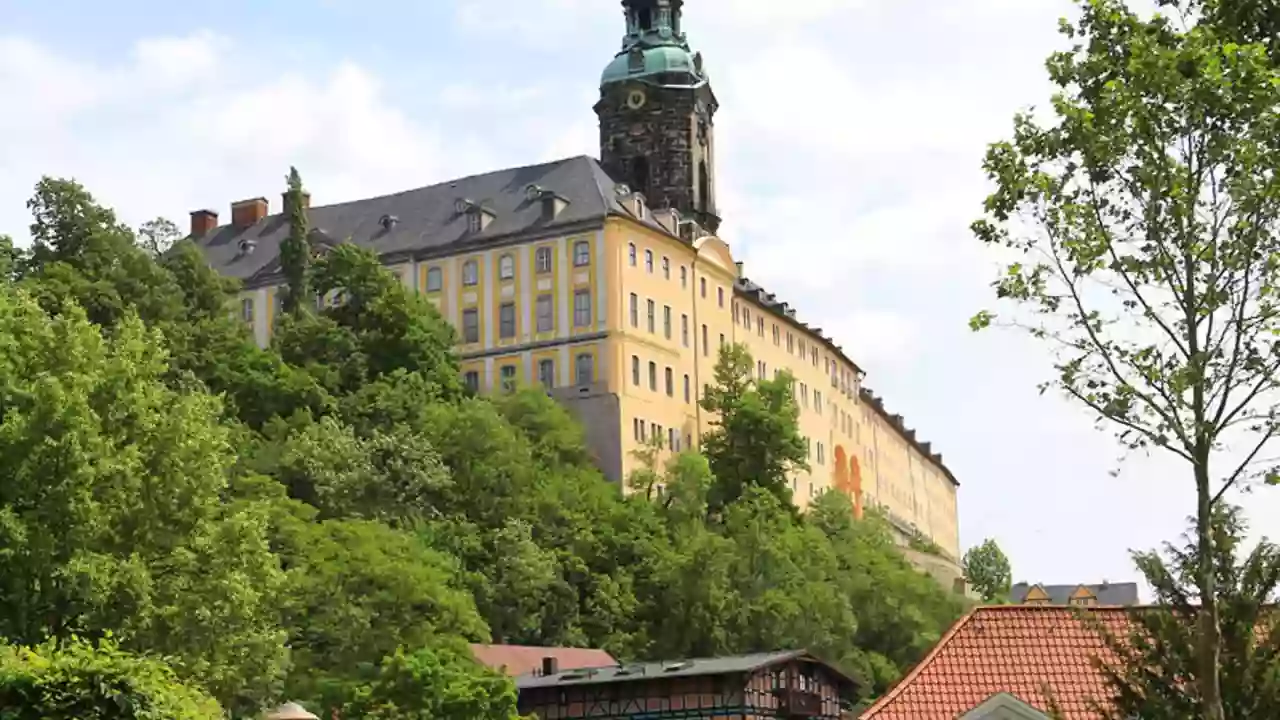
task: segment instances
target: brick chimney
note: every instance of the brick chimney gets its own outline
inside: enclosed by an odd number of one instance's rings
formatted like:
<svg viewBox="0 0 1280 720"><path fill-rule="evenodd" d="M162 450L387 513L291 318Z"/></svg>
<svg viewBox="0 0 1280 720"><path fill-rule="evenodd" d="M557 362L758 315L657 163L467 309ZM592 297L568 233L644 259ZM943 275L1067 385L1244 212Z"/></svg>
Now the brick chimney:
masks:
<svg viewBox="0 0 1280 720"><path fill-rule="evenodd" d="M190 237L197 239L202 238L218 226L218 215L214 210L202 209L190 212Z"/></svg>
<svg viewBox="0 0 1280 720"><path fill-rule="evenodd" d="M238 230L242 230L251 226L268 216L268 202L265 198L260 197L231 203L232 225Z"/></svg>
<svg viewBox="0 0 1280 720"><path fill-rule="evenodd" d="M309 209L311 200L310 192L304 190L301 194L302 198L302 203L303 209ZM282 194L282 207L284 212L289 212L289 192L287 191Z"/></svg>

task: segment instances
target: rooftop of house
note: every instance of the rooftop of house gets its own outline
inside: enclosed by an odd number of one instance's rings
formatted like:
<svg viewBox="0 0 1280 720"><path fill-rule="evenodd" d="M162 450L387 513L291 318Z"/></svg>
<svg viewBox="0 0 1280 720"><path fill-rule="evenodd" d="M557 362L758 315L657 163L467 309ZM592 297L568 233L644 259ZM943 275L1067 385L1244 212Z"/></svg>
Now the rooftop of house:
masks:
<svg viewBox="0 0 1280 720"><path fill-rule="evenodd" d="M1038 588L1047 598L1047 603L1053 605L1070 605L1072 598L1092 596L1096 604L1104 606L1132 606L1140 604L1138 583L1112 583L1104 582L1099 584L1067 585L1052 585L1017 583L1011 587L1009 597L1012 603L1023 603L1035 597L1028 598L1028 594Z"/></svg>
<svg viewBox="0 0 1280 720"><path fill-rule="evenodd" d="M802 650L792 650L724 657L649 662L561 671L553 675L530 673L516 678L517 687L521 690L546 687L560 687L578 685L594 685L685 677L746 673L798 659L822 665L852 688L853 681L833 667Z"/></svg>
<svg viewBox="0 0 1280 720"><path fill-rule="evenodd" d="M471 644L470 649L477 661L484 665L514 677L541 671L547 658L552 658L560 672L585 668L617 665L616 660L605 650L585 648L550 647L492 644Z"/></svg>
<svg viewBox="0 0 1280 720"><path fill-rule="evenodd" d="M1076 608L1053 606L980 606L959 620L926 657L888 693L860 716L865 720L954 720L1000 693L1007 693L1042 711L1049 710L1045 691L1051 692L1064 713L1064 720L1093 720L1097 715L1089 710L1089 702L1107 697L1107 687L1093 659L1111 657L1097 631L1081 620L1083 611L1113 631L1124 631L1131 608L1108 607Z"/></svg>

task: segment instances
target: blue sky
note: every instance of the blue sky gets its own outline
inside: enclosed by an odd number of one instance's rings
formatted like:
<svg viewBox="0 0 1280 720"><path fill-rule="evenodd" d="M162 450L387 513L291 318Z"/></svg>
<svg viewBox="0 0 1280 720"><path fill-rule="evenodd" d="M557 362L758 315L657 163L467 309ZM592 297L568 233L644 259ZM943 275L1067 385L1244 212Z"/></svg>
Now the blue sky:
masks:
<svg viewBox="0 0 1280 720"><path fill-rule="evenodd" d="M1135 579L1128 548L1149 548L1180 533L1193 496L1186 472L1169 460L1137 457L1118 463L1119 449L1080 409L1035 389L1049 367L1037 346L1012 334L968 332L967 317L990 304L995 262L967 232L987 189L979 166L986 143L1007 136L1014 111L1049 99L1042 59L1063 44L1055 25L1071 5L1059 0L688 0L685 25L693 45L704 53L721 106L716 126L722 233L751 276L796 306L804 318L828 331L868 372L867 383L942 453L960 481L962 543L967 547L994 536L1011 556L1016 580L1060 583ZM299 167L317 204L415 187L489 169L596 152L594 101L599 73L619 46L623 22L618 0L432 0L422 3L380 1L34 3L0 0L0 231L23 237L28 220L24 203L40 174L74 176L134 224L162 214L185 226L188 211L261 194L277 202L290 163ZM1274 492L1261 491L1244 500L1259 531L1275 526L1280 510Z"/></svg>

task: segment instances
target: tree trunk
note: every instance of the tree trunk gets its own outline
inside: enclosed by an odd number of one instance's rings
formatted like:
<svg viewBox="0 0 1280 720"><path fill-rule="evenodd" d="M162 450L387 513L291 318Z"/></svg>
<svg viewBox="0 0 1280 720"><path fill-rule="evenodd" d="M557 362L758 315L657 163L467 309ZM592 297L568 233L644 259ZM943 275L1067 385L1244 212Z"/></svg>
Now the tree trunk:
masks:
<svg viewBox="0 0 1280 720"><path fill-rule="evenodd" d="M1204 720L1225 720L1220 684L1220 636L1216 595L1212 529L1212 508L1210 495L1207 451L1196 459L1195 474L1198 501L1197 514L1197 534L1200 605L1199 621L1200 631L1199 685Z"/></svg>

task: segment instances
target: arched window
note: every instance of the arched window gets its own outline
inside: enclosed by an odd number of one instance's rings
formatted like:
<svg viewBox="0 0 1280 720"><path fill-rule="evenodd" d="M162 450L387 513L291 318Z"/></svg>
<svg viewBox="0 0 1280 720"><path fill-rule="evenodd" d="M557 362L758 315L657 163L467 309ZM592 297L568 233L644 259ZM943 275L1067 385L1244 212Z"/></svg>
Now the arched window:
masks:
<svg viewBox="0 0 1280 720"><path fill-rule="evenodd" d="M503 254L499 260L499 275L500 279L505 280L513 279L515 271L514 262L514 258L509 254Z"/></svg>
<svg viewBox="0 0 1280 720"><path fill-rule="evenodd" d="M709 208L710 185L707 164L705 159L701 159L699 163L698 174L699 172L698 183L698 203L699 209L703 212L708 212Z"/></svg>
<svg viewBox="0 0 1280 720"><path fill-rule="evenodd" d="M435 292L442 289L442 270L438 267L432 267L428 269L426 276L426 290L429 292Z"/></svg>
<svg viewBox="0 0 1280 720"><path fill-rule="evenodd" d="M462 271L463 279L463 285L468 286L475 286L478 282L478 267L476 261L471 260L464 263Z"/></svg>
<svg viewBox="0 0 1280 720"><path fill-rule="evenodd" d="M650 170L648 160L645 156L638 156L632 159L630 176L632 189L643 194L647 197L649 189L649 176Z"/></svg>

